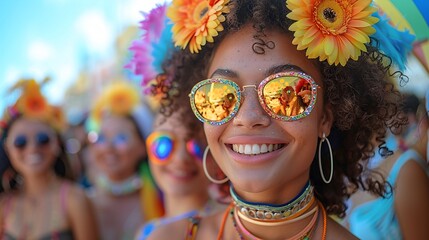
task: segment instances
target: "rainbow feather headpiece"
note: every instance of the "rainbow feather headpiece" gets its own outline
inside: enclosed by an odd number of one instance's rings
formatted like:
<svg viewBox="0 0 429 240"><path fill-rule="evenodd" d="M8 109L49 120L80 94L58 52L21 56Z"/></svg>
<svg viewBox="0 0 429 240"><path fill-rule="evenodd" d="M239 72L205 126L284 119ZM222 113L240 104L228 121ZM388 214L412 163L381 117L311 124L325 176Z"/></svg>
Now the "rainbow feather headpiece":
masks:
<svg viewBox="0 0 429 240"><path fill-rule="evenodd" d="M171 29L172 25L166 16L167 4L159 5L148 13L142 13L144 18L140 23L140 28L143 32L141 37L133 42L129 49L134 53L130 61L124 68L130 69L135 75L141 76L141 84L145 89L151 81L155 79L157 75L163 73L162 64L166 57L170 55L174 48ZM146 90L145 93L149 93Z"/></svg>

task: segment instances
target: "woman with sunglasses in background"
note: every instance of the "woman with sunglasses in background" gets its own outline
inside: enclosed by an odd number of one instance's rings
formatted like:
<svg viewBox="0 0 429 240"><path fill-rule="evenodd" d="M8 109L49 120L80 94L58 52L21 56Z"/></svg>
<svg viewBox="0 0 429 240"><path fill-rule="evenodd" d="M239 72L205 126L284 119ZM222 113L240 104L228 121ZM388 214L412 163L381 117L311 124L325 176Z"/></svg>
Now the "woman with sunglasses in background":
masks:
<svg viewBox="0 0 429 240"><path fill-rule="evenodd" d="M152 123L151 111L143 104L139 93L132 84L124 81L113 82L113 83L106 87L96 101L91 116L97 136L91 148L96 170L94 188L90 194L95 208L100 229L103 240L132 239L139 226L150 219L162 216L162 205L150 174L147 161L147 154L144 140L151 131Z"/></svg>
<svg viewBox="0 0 429 240"><path fill-rule="evenodd" d="M0 160L9 166L6 170L1 172L0 219L0 239L98 239L98 234L93 209L83 190L71 182L71 174L59 133L62 126L61 112L58 108L49 105L41 93L37 82L33 80L21 80L15 88L20 89L22 93L14 106L8 107L1 123L1 143L5 149L6 156Z"/></svg>
<svg viewBox="0 0 429 240"><path fill-rule="evenodd" d="M197 83L185 78L177 84L185 92L193 86L189 95L194 114L203 122L209 149L217 164L231 184L232 203L224 213L200 219L194 218L157 229L149 239L169 239L173 236L184 236L189 239L356 239L353 235L327 215L343 216L346 209L345 202L351 191L362 188L381 196L386 196L388 184L383 180L374 179L365 164L375 150L374 139L383 147L386 129L405 124L398 111L400 95L389 81L390 61L400 65L401 55L395 49L387 38L390 27L377 28L376 10L369 1L358 1L240 0L189 1L173 1L166 15L172 19L175 44L190 53L193 66L200 73L202 81ZM417 204L406 207L414 208L422 204L420 199L409 197ZM212 168L207 171L214 178ZM184 60L184 66L190 63Z"/></svg>
<svg viewBox="0 0 429 240"><path fill-rule="evenodd" d="M137 233L136 239L145 239L158 227L178 220L196 216L207 216L224 209L225 205L219 203L213 198L218 191L210 187L210 183L204 174L202 162L206 142L203 130L203 125L194 117L188 103L190 99L185 95L179 96L175 94L176 88L170 83L178 77L190 78L193 69L192 65L183 66L186 74L181 76L174 73L175 66L181 66L183 59L183 52L174 50L171 33L171 24L167 23L165 14L167 6L163 4L158 6L145 15L145 19L141 22L143 36L134 42L130 49L135 53L128 66L134 73L142 78L142 85L146 88L145 91L152 101L157 103L158 112L156 116L153 131L146 140L146 147L149 156L150 168L156 182L163 194L163 200L165 208L165 216L145 224ZM140 62L140 59L153 59L152 62ZM147 48L137 48L143 45Z"/></svg>

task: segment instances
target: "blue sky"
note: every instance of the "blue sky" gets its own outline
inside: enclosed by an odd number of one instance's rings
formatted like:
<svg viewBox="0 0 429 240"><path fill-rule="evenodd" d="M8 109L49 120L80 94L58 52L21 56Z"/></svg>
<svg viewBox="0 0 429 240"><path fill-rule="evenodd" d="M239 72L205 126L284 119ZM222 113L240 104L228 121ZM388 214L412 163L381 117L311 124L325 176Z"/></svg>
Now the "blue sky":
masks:
<svg viewBox="0 0 429 240"><path fill-rule="evenodd" d="M40 80L49 75L53 81L43 89L45 93L53 103L61 103L64 91L75 79L79 70L82 65L81 61L86 53L93 58L105 58L113 54L113 42L116 35L122 31L124 27L132 24L137 25L141 17L140 11L148 11L157 3L161 3L165 0L112 0L108 1L102 0L0 0L0 111L4 110L5 104L9 104L13 100L5 93L20 77L33 77Z"/></svg>

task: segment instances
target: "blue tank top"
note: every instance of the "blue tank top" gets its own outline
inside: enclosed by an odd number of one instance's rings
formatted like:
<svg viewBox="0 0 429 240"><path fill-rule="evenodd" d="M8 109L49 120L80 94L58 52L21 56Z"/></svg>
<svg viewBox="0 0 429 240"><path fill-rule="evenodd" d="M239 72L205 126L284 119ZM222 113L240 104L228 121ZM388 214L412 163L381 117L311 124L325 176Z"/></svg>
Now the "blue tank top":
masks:
<svg viewBox="0 0 429 240"><path fill-rule="evenodd" d="M357 207L351 212L349 220L350 230L354 235L361 239L368 240L377 240L381 239L398 240L402 239L402 235L394 209L394 196L393 193L390 197L382 198L381 197L365 203ZM409 149L401 155L393 166L386 180L394 187L398 175L403 165L410 160L414 160L425 169L426 169L424 161L420 155L412 149Z"/></svg>

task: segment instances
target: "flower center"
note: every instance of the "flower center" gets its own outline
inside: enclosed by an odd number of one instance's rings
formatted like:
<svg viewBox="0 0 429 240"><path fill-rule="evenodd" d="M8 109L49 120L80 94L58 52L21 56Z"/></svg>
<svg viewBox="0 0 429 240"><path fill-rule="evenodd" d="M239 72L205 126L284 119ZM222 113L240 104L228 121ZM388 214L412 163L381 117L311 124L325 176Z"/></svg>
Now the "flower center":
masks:
<svg viewBox="0 0 429 240"><path fill-rule="evenodd" d="M323 14L325 19L332 23L335 22L336 18L336 12L331 8L327 8L323 10Z"/></svg>
<svg viewBox="0 0 429 240"><path fill-rule="evenodd" d="M43 105L39 99L31 99L29 103L30 110L31 109L37 111L41 109L42 109L42 105Z"/></svg>
<svg viewBox="0 0 429 240"><path fill-rule="evenodd" d="M346 1L341 1L337 2L336 0L322 0L315 3L314 7L315 9L314 14L314 18L317 25L320 30L325 34L337 35L346 32L347 28L348 19L350 15L352 6Z"/></svg>
<svg viewBox="0 0 429 240"><path fill-rule="evenodd" d="M209 10L209 5L208 1L201 1L195 8L195 10L193 16L194 20L197 22L198 22L206 16Z"/></svg>

